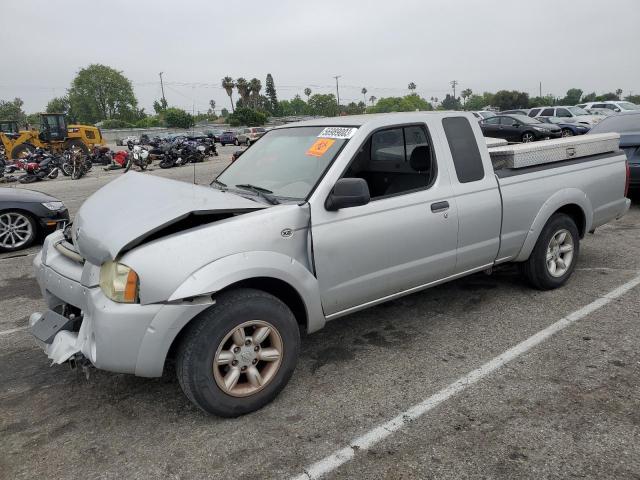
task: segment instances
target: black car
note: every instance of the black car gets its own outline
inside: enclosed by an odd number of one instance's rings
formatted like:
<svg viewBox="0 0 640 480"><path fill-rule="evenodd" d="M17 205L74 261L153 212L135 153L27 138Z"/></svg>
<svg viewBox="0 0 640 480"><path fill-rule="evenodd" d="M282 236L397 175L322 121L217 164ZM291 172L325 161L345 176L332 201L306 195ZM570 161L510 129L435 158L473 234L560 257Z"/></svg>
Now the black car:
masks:
<svg viewBox="0 0 640 480"><path fill-rule="evenodd" d="M40 192L18 188L5 188L0 188L0 252L9 252L29 247L35 240L44 236L69 221L69 213L63 202L53 197Z"/></svg>
<svg viewBox="0 0 640 480"><path fill-rule="evenodd" d="M561 128L553 124L543 123L527 116L514 114L515 115L500 115L486 119L480 122L480 126L484 136L488 137L501 138L513 142L521 142L526 143L538 140L561 137L562 133Z"/></svg>
<svg viewBox="0 0 640 480"><path fill-rule="evenodd" d="M589 134L607 133L614 132L620 134L620 148L626 153L630 170L629 187L630 192L640 196L640 111L625 111L603 119L590 130Z"/></svg>

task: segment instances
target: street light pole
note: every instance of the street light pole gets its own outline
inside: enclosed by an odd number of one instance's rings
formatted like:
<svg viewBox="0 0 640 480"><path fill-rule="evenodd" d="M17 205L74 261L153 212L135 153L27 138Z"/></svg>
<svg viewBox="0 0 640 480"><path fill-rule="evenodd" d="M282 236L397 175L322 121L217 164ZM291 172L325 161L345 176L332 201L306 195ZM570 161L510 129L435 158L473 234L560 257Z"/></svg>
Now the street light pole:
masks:
<svg viewBox="0 0 640 480"><path fill-rule="evenodd" d="M341 78L341 75L336 75L334 77L336 81L336 91L337 99L338 113L338 117L340 114L340 109L339 84L338 79Z"/></svg>
<svg viewBox="0 0 640 480"><path fill-rule="evenodd" d="M162 79L163 72L160 72L159 74L161 86L161 90L162 94L163 104L166 104L166 100L164 91L163 82L163 77Z"/></svg>

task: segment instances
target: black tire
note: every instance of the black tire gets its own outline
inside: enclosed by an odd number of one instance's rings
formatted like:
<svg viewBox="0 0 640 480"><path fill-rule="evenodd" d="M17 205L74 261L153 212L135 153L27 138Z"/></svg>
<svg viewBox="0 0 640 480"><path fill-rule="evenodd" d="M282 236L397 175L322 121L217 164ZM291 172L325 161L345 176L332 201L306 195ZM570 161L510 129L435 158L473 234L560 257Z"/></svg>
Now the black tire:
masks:
<svg viewBox="0 0 640 480"><path fill-rule="evenodd" d="M561 131L561 136L564 137L570 137L574 135L573 131L571 129L567 128L563 128Z"/></svg>
<svg viewBox="0 0 640 480"><path fill-rule="evenodd" d="M527 143L532 142L537 140L536 135L532 132L528 131L530 132L524 132L521 137L522 143Z"/></svg>
<svg viewBox="0 0 640 480"><path fill-rule="evenodd" d="M239 146L240 144L238 140L239 139L235 139L234 144L235 146Z"/></svg>
<svg viewBox="0 0 640 480"><path fill-rule="evenodd" d="M35 147L28 143L22 143L13 148L11 152L11 159L17 159L21 158L26 155L35 152Z"/></svg>
<svg viewBox="0 0 640 480"><path fill-rule="evenodd" d="M55 168L47 177L47 178L52 179L54 179L58 177L58 174L60 169L59 168Z"/></svg>
<svg viewBox="0 0 640 480"><path fill-rule="evenodd" d="M174 165L174 163L170 160L164 160L159 163L159 167L163 169L167 169L173 167Z"/></svg>
<svg viewBox="0 0 640 480"><path fill-rule="evenodd" d="M127 173L130 169L132 165L133 161L130 157L127 161L125 166L124 173Z"/></svg>
<svg viewBox="0 0 640 480"><path fill-rule="evenodd" d="M0 252L11 252L27 248L33 244L39 234L38 225L36 221L31 214L23 211L13 210L0 211L0 215L9 214L15 214L25 218L29 222L31 226L31 232L30 236L27 241L19 246L15 247L6 247L0 246Z"/></svg>
<svg viewBox="0 0 640 480"><path fill-rule="evenodd" d="M251 289L239 289L223 293L216 297L216 304L203 312L188 326L177 351L176 368L179 383L186 396L203 411L224 417L235 417L255 411L270 403L287 384L295 368L300 348L300 333L296 320L290 309L277 298L263 291ZM233 396L224 392L218 385L214 377L212 365L219 345L230 332L243 323L255 319L261 319L271 324L280 334L283 348L281 364L271 380L260 390L249 396Z"/></svg>
<svg viewBox="0 0 640 480"><path fill-rule="evenodd" d="M71 175L73 171L73 167L71 163L67 162L63 162L65 163L62 163L61 168L60 168L64 176L69 176Z"/></svg>
<svg viewBox="0 0 640 480"><path fill-rule="evenodd" d="M572 218L565 214L559 213L555 213L547 222L540 235L528 260L522 264L522 270L529 283L535 288L541 290L548 290L560 287L566 283L574 271L578 257L580 236L576 224ZM551 274L547 265L547 249L552 238L561 230L567 230L571 236L573 246L571 263L564 274L556 277Z"/></svg>
<svg viewBox="0 0 640 480"><path fill-rule="evenodd" d="M81 140L77 139L72 139L74 140L70 140L65 143L65 149L70 150L78 150L82 152L83 156L88 156L89 154L89 150L88 148Z"/></svg>
<svg viewBox="0 0 640 480"><path fill-rule="evenodd" d="M21 176L18 181L23 184L28 184L37 182L39 179L39 177L33 174L26 174L22 176Z"/></svg>

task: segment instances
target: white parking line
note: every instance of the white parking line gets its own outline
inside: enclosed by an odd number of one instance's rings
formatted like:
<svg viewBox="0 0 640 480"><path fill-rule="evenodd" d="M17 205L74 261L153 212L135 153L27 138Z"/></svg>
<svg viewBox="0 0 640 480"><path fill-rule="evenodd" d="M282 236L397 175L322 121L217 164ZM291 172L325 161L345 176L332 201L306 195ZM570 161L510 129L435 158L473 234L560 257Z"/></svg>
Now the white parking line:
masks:
<svg viewBox="0 0 640 480"><path fill-rule="evenodd" d="M356 438L350 442L348 446L338 450L304 469L294 480L316 480L333 471L354 458L357 452L361 452L369 449L401 429L407 424L420 417L451 397L499 369L507 363L524 354L553 335L611 302L640 284L640 274L631 280L589 304L573 312L484 364L428 398L396 416L396 417Z"/></svg>
<svg viewBox="0 0 640 480"><path fill-rule="evenodd" d="M7 330L1 331L0 332L0 336L8 335L14 333L25 330L29 327L24 326L26 327L21 327Z"/></svg>

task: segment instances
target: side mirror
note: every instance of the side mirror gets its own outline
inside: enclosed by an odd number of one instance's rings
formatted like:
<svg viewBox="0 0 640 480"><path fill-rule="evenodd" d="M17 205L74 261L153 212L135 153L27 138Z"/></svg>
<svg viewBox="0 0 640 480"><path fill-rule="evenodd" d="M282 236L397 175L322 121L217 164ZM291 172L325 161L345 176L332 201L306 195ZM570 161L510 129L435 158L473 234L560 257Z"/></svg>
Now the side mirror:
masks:
<svg viewBox="0 0 640 480"><path fill-rule="evenodd" d="M325 203L325 208L330 211L336 211L340 209L364 205L369 203L370 199L370 193L366 181L361 178L341 178L335 184Z"/></svg>
<svg viewBox="0 0 640 480"><path fill-rule="evenodd" d="M615 108L614 110L615 112L619 112L622 110L619 108Z"/></svg>

